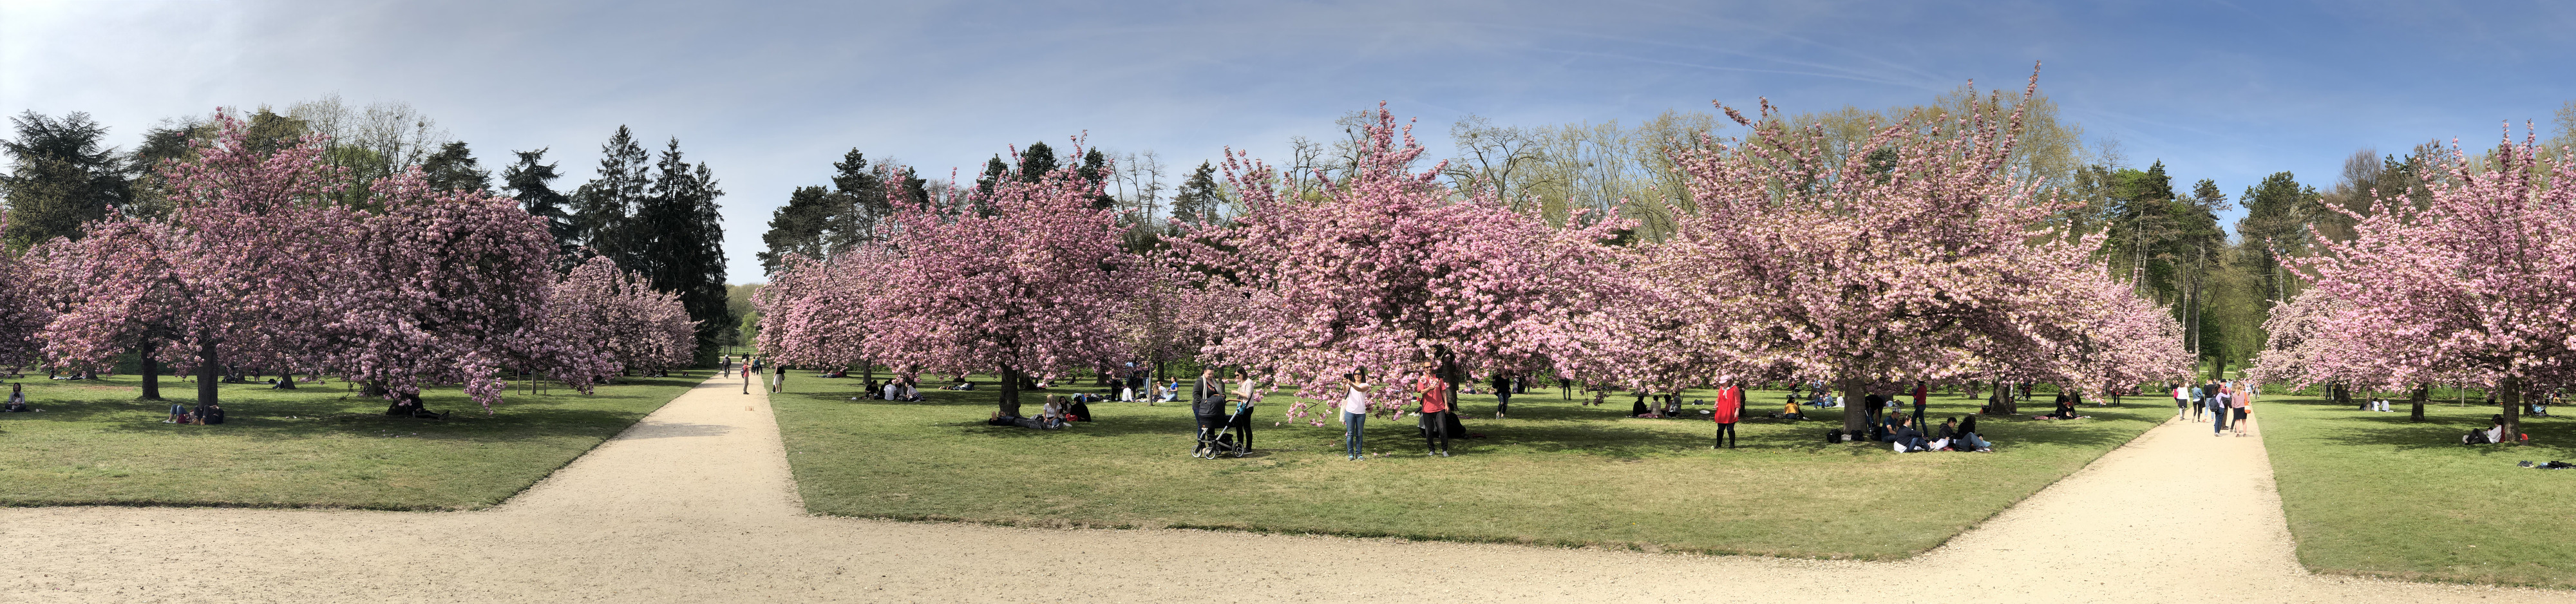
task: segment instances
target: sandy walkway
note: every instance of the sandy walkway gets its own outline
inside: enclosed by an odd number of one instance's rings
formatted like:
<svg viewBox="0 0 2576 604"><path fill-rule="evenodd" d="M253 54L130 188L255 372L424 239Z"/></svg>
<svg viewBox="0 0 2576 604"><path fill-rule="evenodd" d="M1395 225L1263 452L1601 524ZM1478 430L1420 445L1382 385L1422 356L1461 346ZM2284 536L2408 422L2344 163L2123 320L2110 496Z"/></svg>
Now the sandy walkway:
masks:
<svg viewBox="0 0 2576 604"><path fill-rule="evenodd" d="M505 505L489 511L450 513L211 509L39 508L0 510L0 602L483 602L1007 601L1145 602L1404 601L1655 602L1973 601L1978 602L2427 602L2496 599L2576 602L2576 593L2438 586L2312 577L2295 565L2259 438L2209 437L2207 424L2169 423L1930 554L1904 563L1871 563L1690 556L1175 530L1052 530L809 517L800 510L764 395L741 395L738 381L710 380Z"/></svg>

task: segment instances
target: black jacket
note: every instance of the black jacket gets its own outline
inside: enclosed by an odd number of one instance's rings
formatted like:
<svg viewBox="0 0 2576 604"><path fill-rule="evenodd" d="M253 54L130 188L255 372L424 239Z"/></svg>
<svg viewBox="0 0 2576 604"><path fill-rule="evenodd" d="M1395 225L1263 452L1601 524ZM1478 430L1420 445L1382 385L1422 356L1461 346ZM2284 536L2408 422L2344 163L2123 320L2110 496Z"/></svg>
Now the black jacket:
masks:
<svg viewBox="0 0 2576 604"><path fill-rule="evenodd" d="M1201 417L1220 417L1226 414L1225 399L1222 382L1217 380L1200 380L1195 383L1191 399L1194 413Z"/></svg>

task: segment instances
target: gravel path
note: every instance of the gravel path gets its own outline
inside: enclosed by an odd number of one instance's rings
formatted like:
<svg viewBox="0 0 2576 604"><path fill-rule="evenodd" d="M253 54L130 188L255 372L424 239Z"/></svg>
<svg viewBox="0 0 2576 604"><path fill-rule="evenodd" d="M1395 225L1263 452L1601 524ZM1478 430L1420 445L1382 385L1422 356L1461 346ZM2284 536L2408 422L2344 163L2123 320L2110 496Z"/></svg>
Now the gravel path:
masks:
<svg viewBox="0 0 2576 604"><path fill-rule="evenodd" d="M1696 556L1181 530L1061 530L807 517L795 493L766 396L740 394L740 382L719 378L702 384L518 497L492 510L454 513L82 507L0 509L0 602L672 602L819 601L1178 602L1421 601L1425 595L1469 602L1911 602L2442 602L2499 599L2576 603L2576 592L2410 584L2312 576L2296 565L2259 438L2211 437L2206 423L2161 426L1928 555L1897 563Z"/></svg>

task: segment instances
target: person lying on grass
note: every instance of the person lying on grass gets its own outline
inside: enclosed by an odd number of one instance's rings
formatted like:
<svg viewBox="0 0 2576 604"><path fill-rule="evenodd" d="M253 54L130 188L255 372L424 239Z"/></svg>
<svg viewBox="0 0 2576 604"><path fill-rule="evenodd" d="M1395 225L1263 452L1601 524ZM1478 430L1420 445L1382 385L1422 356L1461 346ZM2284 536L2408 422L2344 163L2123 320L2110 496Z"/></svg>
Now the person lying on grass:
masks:
<svg viewBox="0 0 2576 604"><path fill-rule="evenodd" d="M1992 443L1983 439L1976 429L1976 417L1972 415L1959 422L1959 426L1954 435L1953 448L1960 451L1992 452Z"/></svg>

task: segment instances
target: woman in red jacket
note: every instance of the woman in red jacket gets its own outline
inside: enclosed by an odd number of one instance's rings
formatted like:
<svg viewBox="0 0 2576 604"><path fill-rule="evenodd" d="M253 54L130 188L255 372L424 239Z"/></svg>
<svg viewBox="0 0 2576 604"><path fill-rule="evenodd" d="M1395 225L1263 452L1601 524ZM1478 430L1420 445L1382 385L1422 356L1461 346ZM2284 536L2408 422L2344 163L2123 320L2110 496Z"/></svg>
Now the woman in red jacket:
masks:
<svg viewBox="0 0 2576 604"><path fill-rule="evenodd" d="M1716 398L1713 419L1717 424L1716 443L1712 448L1735 448L1736 433L1735 429L1743 404L1743 394L1740 388L1731 384L1720 387Z"/></svg>
<svg viewBox="0 0 2576 604"><path fill-rule="evenodd" d="M1447 383L1438 376L1439 363L1426 361L1423 365L1423 373L1414 385L1420 407L1420 422L1425 428L1427 455L1449 457L1449 439L1446 428L1453 407L1447 399Z"/></svg>

